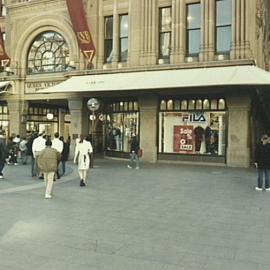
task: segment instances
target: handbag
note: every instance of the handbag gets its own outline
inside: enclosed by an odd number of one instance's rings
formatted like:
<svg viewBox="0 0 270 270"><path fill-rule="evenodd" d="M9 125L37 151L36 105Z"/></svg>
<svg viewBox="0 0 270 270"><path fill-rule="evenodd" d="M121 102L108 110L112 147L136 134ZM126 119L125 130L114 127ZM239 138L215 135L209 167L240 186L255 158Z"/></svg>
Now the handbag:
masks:
<svg viewBox="0 0 270 270"><path fill-rule="evenodd" d="M138 157L142 157L143 153L143 151L140 147L140 149L138 149Z"/></svg>

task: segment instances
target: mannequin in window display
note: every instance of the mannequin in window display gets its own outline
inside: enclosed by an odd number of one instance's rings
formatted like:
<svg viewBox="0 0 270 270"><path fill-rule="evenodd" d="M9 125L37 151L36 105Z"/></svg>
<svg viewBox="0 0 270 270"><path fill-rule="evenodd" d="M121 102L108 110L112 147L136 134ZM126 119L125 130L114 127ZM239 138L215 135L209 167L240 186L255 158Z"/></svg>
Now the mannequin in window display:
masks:
<svg viewBox="0 0 270 270"><path fill-rule="evenodd" d="M211 141L212 131L210 127L208 125L205 130L205 141L206 153L211 153Z"/></svg>
<svg viewBox="0 0 270 270"><path fill-rule="evenodd" d="M196 152L200 152L202 142L204 139L204 135L205 131L201 126L197 126L194 130L195 138L195 150Z"/></svg>
<svg viewBox="0 0 270 270"><path fill-rule="evenodd" d="M113 134L113 129L109 127L108 130L109 131L108 134L107 148L108 150L112 150L116 149L116 145L115 138Z"/></svg>
<svg viewBox="0 0 270 270"><path fill-rule="evenodd" d="M218 132L214 130L212 130L208 125L205 130L205 139L206 149L206 153L211 154L217 154L218 152Z"/></svg>
<svg viewBox="0 0 270 270"><path fill-rule="evenodd" d="M113 128L112 133L114 138L115 144L115 149L118 151L122 150L121 149L121 132L119 128Z"/></svg>

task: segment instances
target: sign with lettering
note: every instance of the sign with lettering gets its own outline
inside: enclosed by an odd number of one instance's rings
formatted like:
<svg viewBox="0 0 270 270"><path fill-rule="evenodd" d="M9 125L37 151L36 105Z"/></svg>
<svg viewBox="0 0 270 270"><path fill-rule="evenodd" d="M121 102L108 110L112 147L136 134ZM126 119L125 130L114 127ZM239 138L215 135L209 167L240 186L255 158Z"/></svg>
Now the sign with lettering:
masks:
<svg viewBox="0 0 270 270"><path fill-rule="evenodd" d="M181 153L192 153L194 150L194 139L193 126L189 125L181 125L179 126L174 126L174 152Z"/></svg>
<svg viewBox="0 0 270 270"><path fill-rule="evenodd" d="M196 123L202 122L206 122L206 118L204 114L202 113L187 113L182 115L182 121L185 122L198 122Z"/></svg>
<svg viewBox="0 0 270 270"><path fill-rule="evenodd" d="M26 82L25 86L26 88L26 90L32 90L37 91L43 89L45 89L51 87L60 83L60 81L41 81L37 82Z"/></svg>
<svg viewBox="0 0 270 270"><path fill-rule="evenodd" d="M84 55L84 56L88 61L90 64L95 54L95 48L88 25L86 18L82 0L66 0L70 16L74 31L75 32L79 47Z"/></svg>

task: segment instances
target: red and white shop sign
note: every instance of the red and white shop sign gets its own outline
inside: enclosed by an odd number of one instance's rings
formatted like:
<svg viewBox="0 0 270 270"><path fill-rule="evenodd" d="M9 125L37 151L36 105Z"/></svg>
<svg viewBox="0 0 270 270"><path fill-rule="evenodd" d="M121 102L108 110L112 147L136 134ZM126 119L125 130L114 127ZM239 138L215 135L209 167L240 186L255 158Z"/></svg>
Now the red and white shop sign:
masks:
<svg viewBox="0 0 270 270"><path fill-rule="evenodd" d="M194 152L194 143L193 126L189 125L182 125L180 126L174 126L174 152L183 153L190 153Z"/></svg>

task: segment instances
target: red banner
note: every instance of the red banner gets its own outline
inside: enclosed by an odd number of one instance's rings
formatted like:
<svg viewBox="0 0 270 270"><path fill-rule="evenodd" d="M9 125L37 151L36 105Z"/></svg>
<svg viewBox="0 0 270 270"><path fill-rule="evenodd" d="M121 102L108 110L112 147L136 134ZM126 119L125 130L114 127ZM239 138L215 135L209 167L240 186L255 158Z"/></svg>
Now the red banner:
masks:
<svg viewBox="0 0 270 270"><path fill-rule="evenodd" d="M182 125L180 126L174 126L174 152L183 153L192 153L194 150L194 145L193 126L191 125Z"/></svg>
<svg viewBox="0 0 270 270"><path fill-rule="evenodd" d="M71 20L76 37L80 48L84 55L87 59L90 64L95 54L95 47L88 26L85 14L82 0L66 0Z"/></svg>
<svg viewBox="0 0 270 270"><path fill-rule="evenodd" d="M2 67L4 67L8 66L10 62L10 58L8 56L5 51L3 36L1 28L0 29L0 62Z"/></svg>

